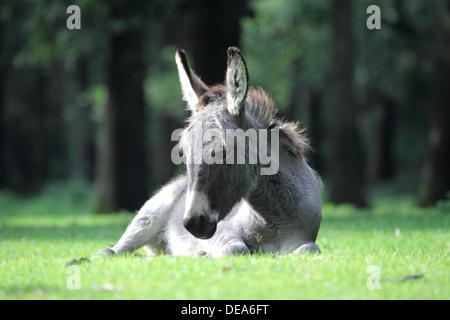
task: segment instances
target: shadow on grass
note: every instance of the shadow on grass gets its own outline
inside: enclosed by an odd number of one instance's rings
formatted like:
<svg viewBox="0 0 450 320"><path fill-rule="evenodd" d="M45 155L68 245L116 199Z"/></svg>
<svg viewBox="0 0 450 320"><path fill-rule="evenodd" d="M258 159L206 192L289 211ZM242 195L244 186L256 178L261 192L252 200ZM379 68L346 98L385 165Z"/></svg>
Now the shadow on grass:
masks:
<svg viewBox="0 0 450 320"><path fill-rule="evenodd" d="M450 230L450 217L443 215L428 217L420 216L400 217L393 214L391 215L386 215L382 217L366 215L364 216L359 216L355 215L350 217L343 217L325 216L322 221L322 229L323 227L339 230L345 230L356 229L360 231L366 231L375 230L392 232L396 227L404 231L427 231Z"/></svg>
<svg viewBox="0 0 450 320"><path fill-rule="evenodd" d="M336 206L328 203L324 204L323 213L322 228L347 231L351 230L355 230L363 232L368 231L378 231L391 233L397 228L403 231L446 231L450 230L450 215L441 212L432 208L420 208L414 205L407 199L393 200L388 199L374 204L371 209L357 209L353 206L344 204Z"/></svg>
<svg viewBox="0 0 450 320"><path fill-rule="evenodd" d="M93 218L94 221L87 221L84 216L84 221L78 222L74 217L74 221L63 225L53 224L49 223L44 225L29 225L33 223L27 223L27 225L9 225L4 221L0 227L0 239L5 240L20 240L24 239L47 240L92 240L117 241L133 218L133 215L116 215L115 217ZM389 233L393 233L395 228L399 228L402 231L443 231L450 230L450 216L441 214L435 214L425 215L421 214L401 215L393 213L380 215L368 213L354 213L343 216L325 212L324 215L321 228L324 232L326 230L343 231L348 232L353 230L361 232L370 231L379 231Z"/></svg>
<svg viewBox="0 0 450 320"><path fill-rule="evenodd" d="M29 225L25 226L10 226L4 223L0 228L0 239L5 240L28 240L32 239L37 240L70 240L74 241L81 240L101 240L115 242L123 233L127 225L132 218L132 216L128 217L129 218L124 217L123 221L105 222L96 224L94 223L87 225L76 223L72 223L63 226L55 225L33 226Z"/></svg>

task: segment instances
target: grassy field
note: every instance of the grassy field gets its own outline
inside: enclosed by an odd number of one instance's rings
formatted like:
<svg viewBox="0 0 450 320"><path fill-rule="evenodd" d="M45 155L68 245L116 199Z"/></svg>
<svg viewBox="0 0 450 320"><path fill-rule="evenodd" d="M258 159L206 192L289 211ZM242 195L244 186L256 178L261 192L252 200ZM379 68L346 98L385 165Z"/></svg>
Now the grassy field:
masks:
<svg viewBox="0 0 450 320"><path fill-rule="evenodd" d="M19 198L9 193L0 193L0 299L450 299L450 217L448 202L435 209L422 209L415 206L412 198L407 196L378 196L373 201L373 208L365 211L346 206L323 205L323 221L317 242L323 252L319 255L283 256L262 255L230 257L220 259L160 256L147 258L133 254L110 258L90 259L91 254L115 243L133 216L129 214L95 215L89 213L91 194L83 186L75 187L64 184L54 184L39 197Z"/></svg>

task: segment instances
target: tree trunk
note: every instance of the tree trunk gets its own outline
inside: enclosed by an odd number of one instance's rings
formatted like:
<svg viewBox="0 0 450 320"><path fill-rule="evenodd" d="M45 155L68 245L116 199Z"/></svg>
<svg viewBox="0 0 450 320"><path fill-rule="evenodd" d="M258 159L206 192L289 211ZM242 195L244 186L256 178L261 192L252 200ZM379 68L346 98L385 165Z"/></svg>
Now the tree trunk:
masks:
<svg viewBox="0 0 450 320"><path fill-rule="evenodd" d="M48 142L50 136L57 136L57 132L51 132L50 128L56 121L56 117L52 119L52 103L50 103L48 94L50 78L41 68L17 68L10 71L7 96L10 102L9 108L14 107L16 112L10 112L4 124L8 135L4 148L7 166L8 187L19 192L34 192L39 190L43 183L50 167Z"/></svg>
<svg viewBox="0 0 450 320"><path fill-rule="evenodd" d="M381 179L386 180L392 178L394 171L393 148L395 125L395 104L393 100L387 97L383 97L376 103L377 113L377 126L375 134L376 136L375 147L373 161L373 167L371 170L370 176L376 179Z"/></svg>
<svg viewBox="0 0 450 320"><path fill-rule="evenodd" d="M310 161L312 166L320 175L324 175L324 171L322 145L323 134L324 130L322 124L322 91L318 89L309 89L309 128L308 133L311 140L314 151L311 156Z"/></svg>
<svg viewBox="0 0 450 320"><path fill-rule="evenodd" d="M4 115L4 105L5 101L4 99L5 85L4 87L6 72L6 60L3 35L4 33L4 27L0 19L0 189L1 189L7 186L6 171L6 167L5 150L6 152L5 143Z"/></svg>
<svg viewBox="0 0 450 320"><path fill-rule="evenodd" d="M352 203L358 206L367 206L364 178L364 159L360 140L355 121L356 107L353 89L354 55L354 38L352 30L352 1L333 0L332 24L334 33L333 40L333 63L329 96L333 111L332 145L331 192L331 201L335 203Z"/></svg>
<svg viewBox="0 0 450 320"><path fill-rule="evenodd" d="M222 0L213 2L206 0L198 0L191 2L182 15L185 31L178 26L178 33L183 34L185 39L183 44L188 51L188 56L192 57L194 70L206 84L211 85L219 83L223 83L225 77L227 48L231 46L239 46L241 30L240 19L249 12L248 7L248 1L236 0Z"/></svg>
<svg viewBox="0 0 450 320"><path fill-rule="evenodd" d="M421 184L419 188L418 199L419 204L423 206L431 205L435 203L440 199L450 198L450 164L450 67L450 0L446 0L438 33L438 41L436 62L435 67L436 71L435 98L429 135L429 151L423 169Z"/></svg>
<svg viewBox="0 0 450 320"><path fill-rule="evenodd" d="M183 123L167 115L160 114L158 120L160 127L161 133L158 141L154 142L151 147L153 157L152 161L153 167L151 168L152 182L152 186L161 186L168 182L174 175L177 170L177 166L172 161L171 156L171 152L177 143L170 139L173 131L183 127ZM180 166L184 166L182 163Z"/></svg>
<svg viewBox="0 0 450 320"><path fill-rule="evenodd" d="M106 114L97 160L97 203L96 210L100 212L108 212L122 209L134 211L140 208L148 197L148 186L146 146L146 117L143 87L143 83L145 75L145 64L143 58L143 31L138 27L131 25L132 10L124 4L118 3L112 9L113 18L126 18L127 28L118 34L112 35L106 69L106 81L109 91L109 102L107 103Z"/></svg>
<svg viewBox="0 0 450 320"><path fill-rule="evenodd" d="M291 121L299 121L301 114L301 98L304 93L303 87L300 75L301 73L301 60L298 58L291 62L290 66L291 92L291 97L288 105L284 114Z"/></svg>
<svg viewBox="0 0 450 320"><path fill-rule="evenodd" d="M81 98L83 93L88 89L88 83L87 79L88 67L86 58L79 58L74 66L62 65L59 74L56 76L60 79L61 87L59 88L60 102L64 111L64 128L66 132L66 141L68 156L69 168L69 175L72 180L79 181L89 181L91 176L90 172L91 162L90 152L91 140L91 132L92 128L90 118L90 108L86 100Z"/></svg>

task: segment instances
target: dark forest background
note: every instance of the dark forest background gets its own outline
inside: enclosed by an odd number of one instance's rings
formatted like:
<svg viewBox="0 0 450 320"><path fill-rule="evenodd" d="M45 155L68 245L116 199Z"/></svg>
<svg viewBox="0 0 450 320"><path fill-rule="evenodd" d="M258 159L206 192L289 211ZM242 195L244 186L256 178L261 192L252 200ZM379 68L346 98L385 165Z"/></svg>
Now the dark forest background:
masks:
<svg viewBox="0 0 450 320"><path fill-rule="evenodd" d="M372 187L381 183L390 192L413 193L421 206L433 205L450 197L450 0L416 1L388 0L369 1L329 0L216 0L92 1L12 1L0 0L0 188L23 194L38 194L47 184L63 180L93 188L95 196L94 212L113 212L119 210L136 211L153 192L172 177L178 169L171 162L170 153L174 143L169 139L173 130L184 126L184 119L189 115L182 100L174 58L176 49L185 49L193 68L207 84L223 82L226 64L226 48L239 45L247 59L251 85L263 87L274 99L282 116L303 123L316 151L308 155L309 162L324 177L326 200L336 203L350 203L363 207L369 206ZM66 8L73 3L81 8L81 30L68 30ZM373 3L381 8L381 29L368 30L366 8Z"/></svg>

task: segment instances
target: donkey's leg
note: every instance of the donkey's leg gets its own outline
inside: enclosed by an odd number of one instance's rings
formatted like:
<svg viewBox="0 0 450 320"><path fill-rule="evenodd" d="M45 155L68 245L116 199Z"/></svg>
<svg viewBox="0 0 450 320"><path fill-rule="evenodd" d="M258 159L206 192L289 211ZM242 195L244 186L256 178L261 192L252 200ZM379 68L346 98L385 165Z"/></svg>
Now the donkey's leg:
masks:
<svg viewBox="0 0 450 320"><path fill-rule="evenodd" d="M293 254L297 254L312 253L319 253L321 252L318 246L313 242L309 242L311 243L306 243L302 245L295 250L294 250Z"/></svg>
<svg viewBox="0 0 450 320"><path fill-rule="evenodd" d="M217 258L226 256L250 254L250 251L246 245L242 242L243 243L236 243L232 245L225 246L216 248L213 249L208 252L200 252L199 256L200 255L204 256Z"/></svg>
<svg viewBox="0 0 450 320"><path fill-rule="evenodd" d="M240 242L236 241L236 242L225 245L210 253L211 256L216 257L221 257L229 255L237 255L250 254L250 250L248 248L244 243L245 242Z"/></svg>
<svg viewBox="0 0 450 320"><path fill-rule="evenodd" d="M221 257L229 255L233 255L248 254L251 252L240 236L236 234L229 234L225 233L227 229L223 229L221 228L213 238L210 244L209 252L206 254L213 257Z"/></svg>
<svg viewBox="0 0 450 320"><path fill-rule="evenodd" d="M182 177L166 185L156 194L144 204L127 228L125 232L116 244L110 249L105 249L98 252L95 256L116 254L134 251L146 245L150 247L157 247L159 241L158 236L166 225L171 209L186 186L186 178Z"/></svg>

